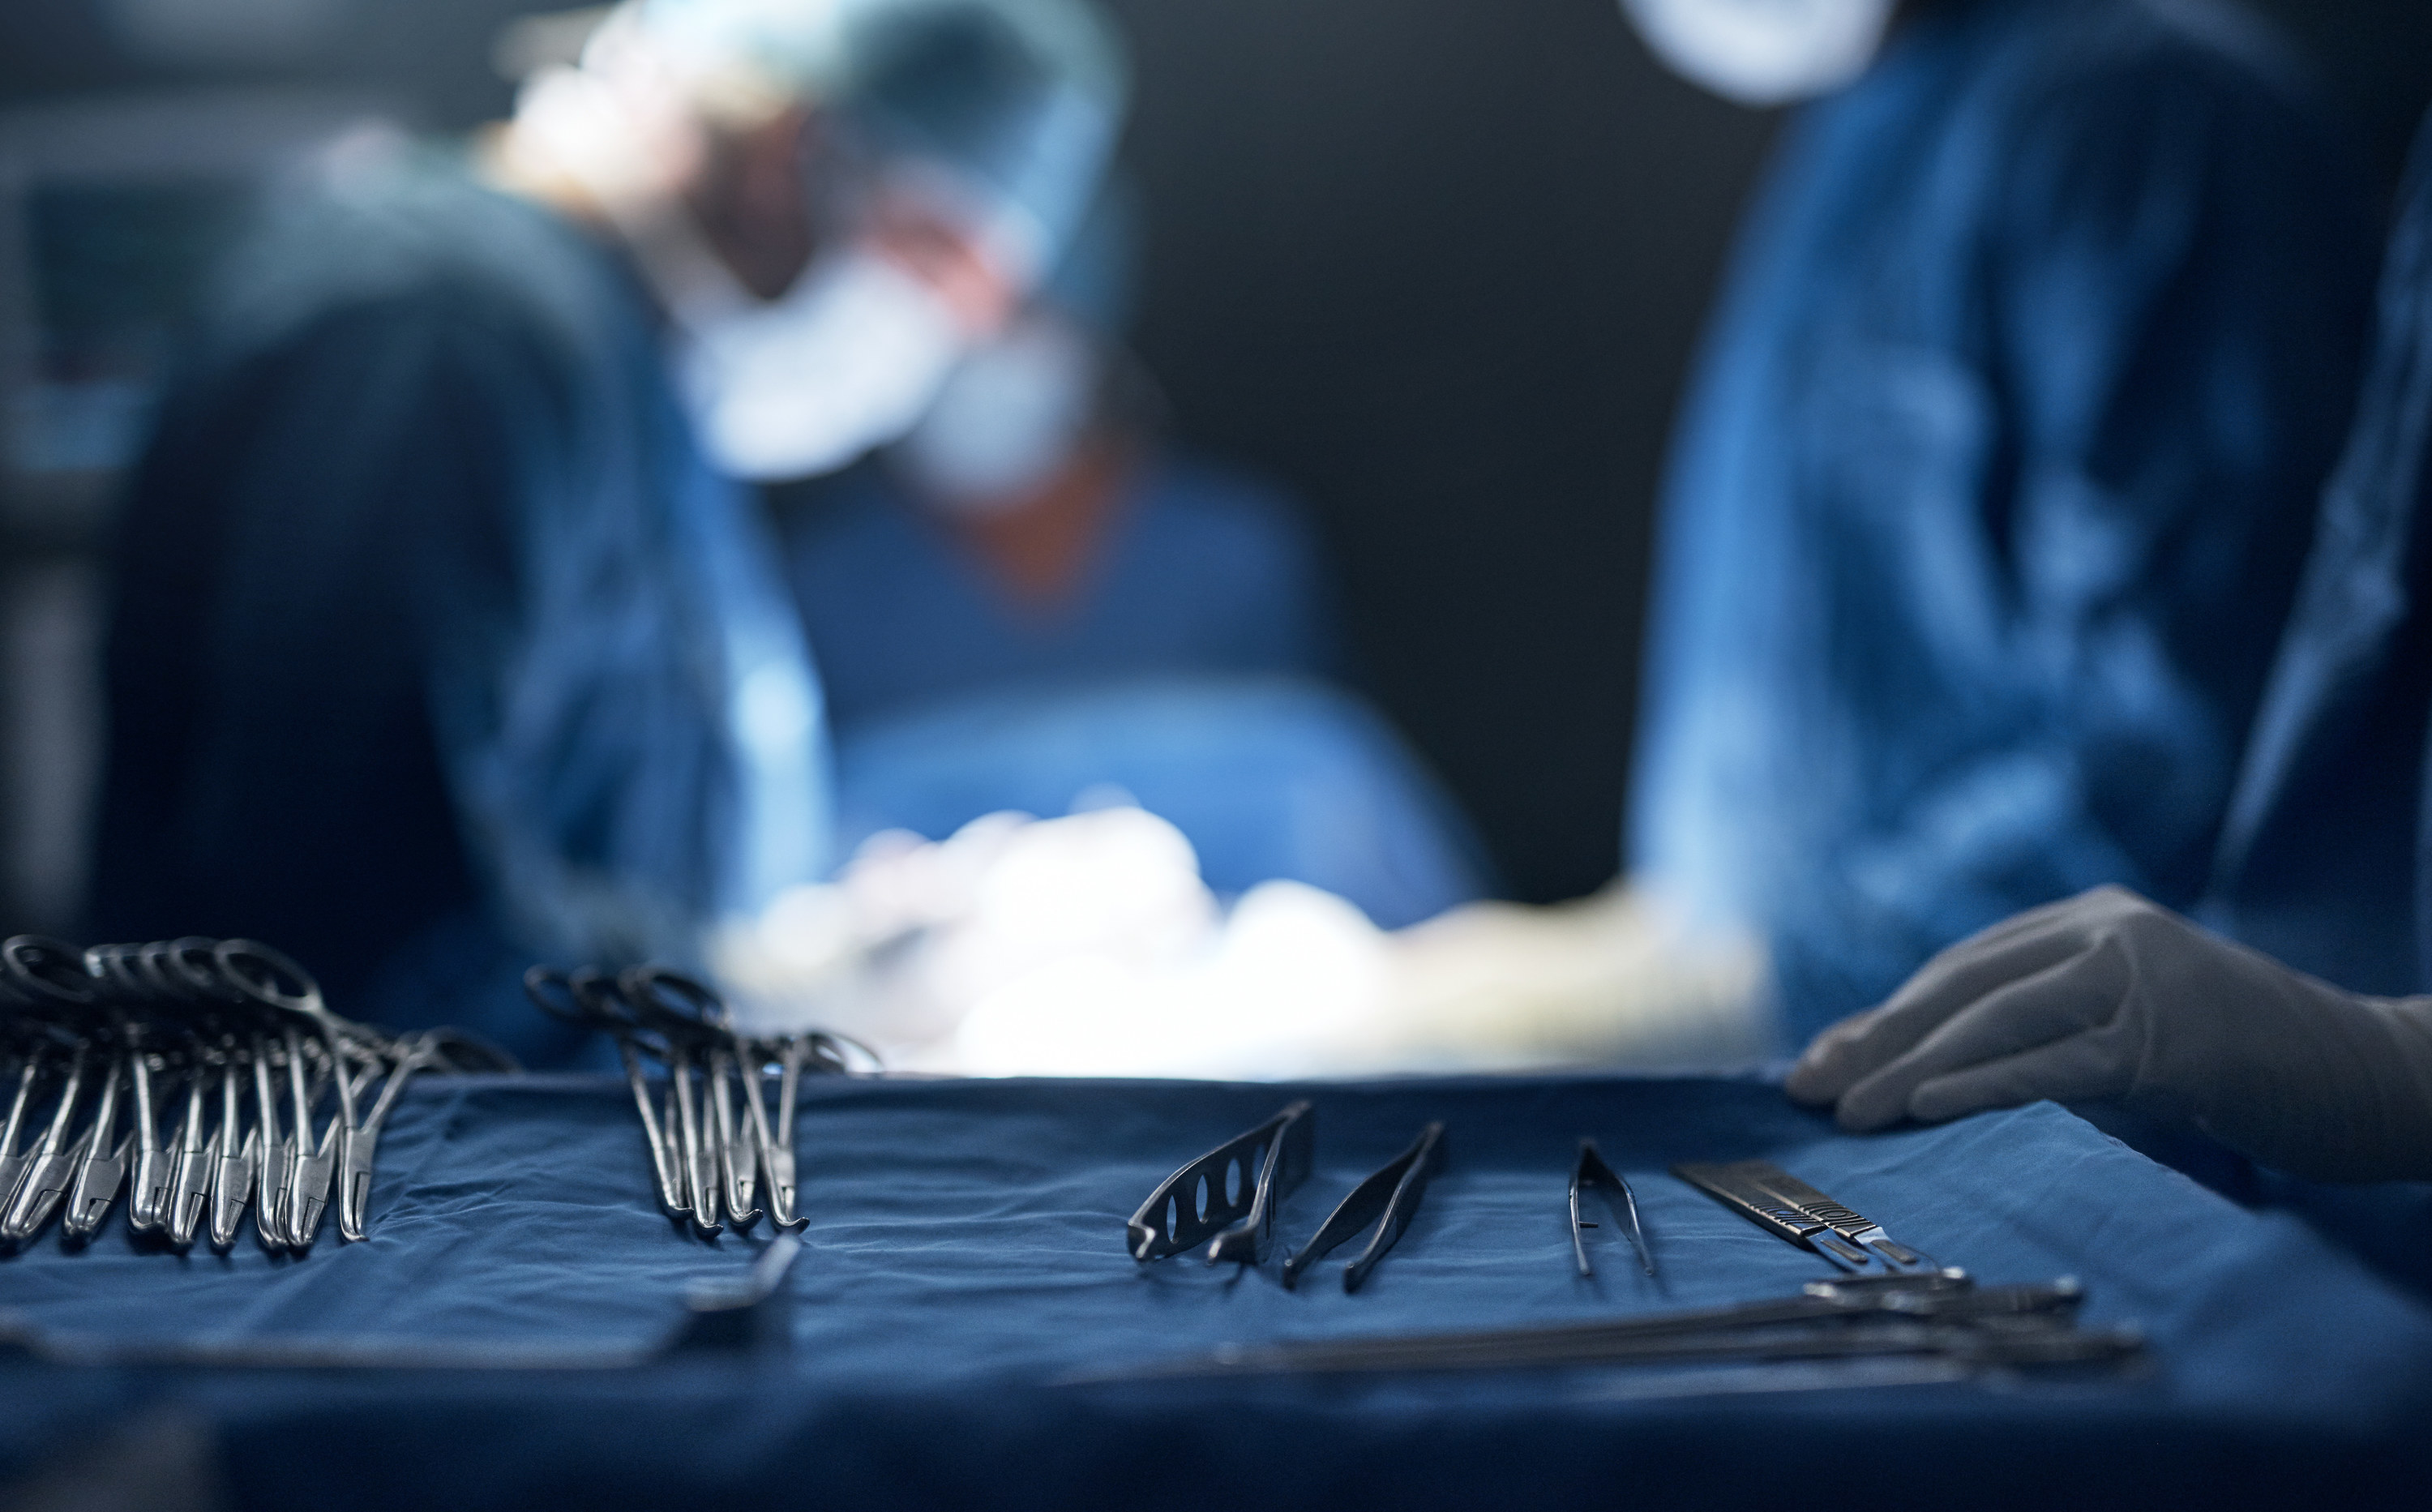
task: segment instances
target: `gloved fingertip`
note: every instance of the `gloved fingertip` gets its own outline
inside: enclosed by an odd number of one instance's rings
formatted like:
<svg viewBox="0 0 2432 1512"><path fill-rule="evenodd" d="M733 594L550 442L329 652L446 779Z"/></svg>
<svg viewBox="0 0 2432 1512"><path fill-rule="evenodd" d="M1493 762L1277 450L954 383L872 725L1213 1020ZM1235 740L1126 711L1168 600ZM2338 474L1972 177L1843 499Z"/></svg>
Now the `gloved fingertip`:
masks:
<svg viewBox="0 0 2432 1512"><path fill-rule="evenodd" d="M1847 1090L1841 1079L1832 1076L1824 1058L1811 1054L1795 1064L1785 1079L1783 1085L1785 1093L1793 1101L1813 1107L1828 1106L1837 1100L1841 1093Z"/></svg>

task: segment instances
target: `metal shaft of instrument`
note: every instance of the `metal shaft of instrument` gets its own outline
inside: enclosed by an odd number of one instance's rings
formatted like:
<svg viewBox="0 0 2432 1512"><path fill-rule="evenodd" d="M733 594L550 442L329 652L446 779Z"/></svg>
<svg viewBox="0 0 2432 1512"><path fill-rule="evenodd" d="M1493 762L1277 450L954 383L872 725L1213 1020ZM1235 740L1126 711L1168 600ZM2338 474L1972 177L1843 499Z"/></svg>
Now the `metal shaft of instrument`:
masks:
<svg viewBox="0 0 2432 1512"><path fill-rule="evenodd" d="M216 1142L210 1228L211 1244L223 1251L234 1246L246 1202L254 1198L259 1161L257 1143L263 1131L258 1126L241 1141L237 1132L243 1126L239 1066L232 1046L229 1057L222 1063L220 1079L220 1127Z"/></svg>
<svg viewBox="0 0 2432 1512"><path fill-rule="evenodd" d="M645 1133L661 1207L671 1217L685 1217L691 1211L689 1193L677 1153L670 1146L670 1132L655 1109L640 1057L630 1034L620 1032L614 1036Z"/></svg>
<svg viewBox="0 0 2432 1512"><path fill-rule="evenodd" d="M762 1088L764 1057L756 1048L748 1059L741 1087L750 1116L754 1145L768 1187L768 1201L772 1224L785 1228L797 1221L795 1199L796 1172L790 1143L789 1093L780 1092L781 1124L772 1130L765 1104ZM799 1041L788 1040L780 1050L781 1062L789 1075L799 1066Z"/></svg>
<svg viewBox="0 0 2432 1512"><path fill-rule="evenodd" d="M62 1223L64 1234L72 1241L84 1242L96 1233L126 1178L127 1156L135 1137L130 1132L123 1142L118 1136L120 1088L134 1056L124 1047L112 1056L99 1092L93 1124L79 1149L76 1171Z"/></svg>
<svg viewBox="0 0 2432 1512"><path fill-rule="evenodd" d="M165 1220L168 1241L180 1250L191 1246L200 1231L210 1198L211 1180L212 1140L207 1132L206 1074L199 1059L186 1086L186 1104L177 1137L175 1184Z"/></svg>
<svg viewBox="0 0 2432 1512"><path fill-rule="evenodd" d="M708 1062L712 1108L718 1147L718 1168L728 1217L738 1230L759 1217L755 1190L757 1171L756 1146L747 1147L734 1101L734 1080L739 1069L737 1048L722 1045L712 1048Z"/></svg>
<svg viewBox="0 0 2432 1512"><path fill-rule="evenodd" d="M0 1222L0 1239L11 1245L23 1244L38 1232L66 1196L74 1163L74 1148L69 1137L82 1087L89 1052L80 1045L72 1054L53 1116L33 1150Z"/></svg>
<svg viewBox="0 0 2432 1512"><path fill-rule="evenodd" d="M290 1242L286 1225L287 1191L290 1181L292 1144L282 1127L279 1096L275 1091L266 1043L258 1034L253 1040L252 1071L256 1097L258 1189L255 1209L258 1234L262 1245L274 1250L287 1249Z"/></svg>
<svg viewBox="0 0 2432 1512"><path fill-rule="evenodd" d="M671 1045L668 1062L673 1095L678 1111L694 1227L706 1237L723 1231L719 1218L721 1204L715 1177L715 1152L709 1148L693 1079L692 1056L684 1045Z"/></svg>

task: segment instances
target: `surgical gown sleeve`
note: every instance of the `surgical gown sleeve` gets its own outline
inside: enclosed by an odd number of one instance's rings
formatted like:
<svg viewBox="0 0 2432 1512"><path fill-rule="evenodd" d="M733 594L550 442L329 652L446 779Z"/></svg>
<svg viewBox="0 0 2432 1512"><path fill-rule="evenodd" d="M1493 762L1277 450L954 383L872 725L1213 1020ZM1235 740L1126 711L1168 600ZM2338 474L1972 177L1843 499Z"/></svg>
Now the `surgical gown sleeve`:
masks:
<svg viewBox="0 0 2432 1512"><path fill-rule="evenodd" d="M2007 174L2015 194L1991 250L1991 376L2015 421L2015 450L1984 505L2011 575L1986 587L2006 609L1999 633L2034 694L2022 706L2018 742L1927 780L1900 840L1925 847L1964 799L2008 793L2011 834L1984 853L1982 875L2019 866L2014 886L2057 896L2107 878L2184 901L2203 884L2231 779L2311 531L2316 485L2349 410L2359 279L2352 225L2327 225L2299 188L2308 164L2261 116L2227 108L2210 93L2151 79L2135 92L2104 87L2058 94Z"/></svg>
<svg viewBox="0 0 2432 1512"><path fill-rule="evenodd" d="M825 832L816 697L779 586L759 581L740 501L699 463L665 389L649 331L609 304L563 321L479 280L437 279L377 298L340 301L225 367L187 382L164 421L131 511L112 675L113 773L104 824L101 909L146 930L257 933L287 945L334 982L363 982L400 948L469 911L525 959L690 958L704 925L816 870Z"/></svg>
<svg viewBox="0 0 2432 1512"><path fill-rule="evenodd" d="M2373 245L2357 183L2337 137L2275 70L2164 22L2159 7L1991 1L1929 12L1868 78L1801 123L1753 226L1668 497L1647 739L1633 809L1642 871L1687 875L1694 903L1753 924L1772 943L1789 1028L1804 1033L1880 999L1937 949L2025 908L2111 881L2185 909L2204 889L2238 764L2354 396Z"/></svg>
<svg viewBox="0 0 2432 1512"><path fill-rule="evenodd" d="M2377 345L2350 444L2324 497L2322 523L2231 812L2205 921L2298 967L2356 991L2397 994L2432 990L2432 806L2424 799L2432 773L2432 117L2418 139L2383 276Z"/></svg>

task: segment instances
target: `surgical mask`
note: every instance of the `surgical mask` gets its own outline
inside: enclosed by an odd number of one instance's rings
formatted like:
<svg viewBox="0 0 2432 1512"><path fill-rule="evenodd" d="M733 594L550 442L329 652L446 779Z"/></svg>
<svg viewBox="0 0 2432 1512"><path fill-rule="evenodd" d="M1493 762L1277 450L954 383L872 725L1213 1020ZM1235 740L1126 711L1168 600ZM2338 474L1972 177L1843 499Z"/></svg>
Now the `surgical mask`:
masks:
<svg viewBox="0 0 2432 1512"><path fill-rule="evenodd" d="M935 400L893 453L896 463L927 501L949 513L968 518L1000 514L1016 507L1048 481L1073 452L1094 417L1098 370L1089 340L1058 322L1034 318L1020 322L996 340L967 356L946 381Z"/></svg>
<svg viewBox="0 0 2432 1512"><path fill-rule="evenodd" d="M1777 106L1823 95L1851 83L1865 72L1878 52L1898 8L1898 0L1621 0L1624 10L1653 51L1677 74L1724 98L1750 107Z"/></svg>
<svg viewBox="0 0 2432 1512"><path fill-rule="evenodd" d="M882 256L855 248L821 258L776 301L722 301L715 313L676 313L688 338L680 356L680 383L710 460L730 475L760 482L836 471L870 449L904 434L930 403L965 346L954 314L930 287Z"/></svg>

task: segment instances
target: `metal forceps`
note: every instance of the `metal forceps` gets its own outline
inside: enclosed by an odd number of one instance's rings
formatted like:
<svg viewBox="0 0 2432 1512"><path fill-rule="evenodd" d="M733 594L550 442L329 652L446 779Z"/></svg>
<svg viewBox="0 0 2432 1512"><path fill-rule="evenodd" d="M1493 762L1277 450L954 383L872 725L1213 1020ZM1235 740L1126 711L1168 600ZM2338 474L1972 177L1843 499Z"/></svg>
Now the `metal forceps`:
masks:
<svg viewBox="0 0 2432 1512"><path fill-rule="evenodd" d="M164 947L107 946L85 952L84 962L98 987L98 1004L116 1047L114 1063L103 1082L91 1132L86 1139L61 1226L68 1240L83 1243L97 1232L132 1168L135 1189L129 1204L130 1225L139 1233L159 1229L161 1151L153 1100L153 1074L169 1062L152 1047L152 1024L142 1009L149 997L167 994L167 987L144 961L144 951ZM127 1095L127 1133L117 1135L122 1080Z"/></svg>
<svg viewBox="0 0 2432 1512"><path fill-rule="evenodd" d="M1652 1279L1658 1272L1646 1240L1633 1191L1629 1184L1602 1157L1594 1140L1582 1137L1569 1184L1568 1197L1575 1259L1581 1278L1594 1275L1581 1231L1597 1226L1583 1216L1581 1193L1591 1188L1601 1191L1613 1215L1619 1219L1646 1274Z"/></svg>
<svg viewBox="0 0 2432 1512"><path fill-rule="evenodd" d="M367 1238L367 1210L379 1137L408 1079L422 1070L449 1064L450 1031L431 1028L397 1044L384 1056L372 1050L362 1081L347 1099L357 1103L372 1079L386 1066L386 1079L375 1102L360 1122L349 1121L341 1131L339 1149L338 1224L342 1239L361 1243Z"/></svg>
<svg viewBox="0 0 2432 1512"><path fill-rule="evenodd" d="M199 1140L199 1109L189 1096L186 1120L164 1137L162 1121L168 1095L183 1080L190 1094L198 1090L205 1073L200 1028L189 1003L194 990L184 973L171 969L170 960L181 952L209 949L210 942L189 938L134 947L104 946L87 956L110 995L126 1005L134 1147L128 1223L135 1234L157 1234L182 1249L175 1234L185 1208L180 1196L188 1192L194 1142ZM97 1227L100 1215L80 1214L80 1220ZM208 1199L208 1168L204 1169L203 1201ZM191 1243L193 1226L183 1228Z"/></svg>
<svg viewBox="0 0 2432 1512"><path fill-rule="evenodd" d="M842 1070L844 1063L821 1034L797 1033L770 1041L737 1041L743 1062L742 1090L767 1192L771 1224L784 1229L806 1222L797 1207L798 1173L793 1141L800 1079L805 1062L816 1060L823 1070ZM763 1066L773 1061L779 1068L778 1112L773 1126L765 1106L761 1085Z"/></svg>
<svg viewBox="0 0 2432 1512"><path fill-rule="evenodd" d="M633 1011L666 1042L695 1225L704 1236L718 1232L720 1208L738 1229L756 1220L756 1163L748 1149L738 1158L737 1147L743 1143L731 1084L737 1070L737 1046L722 1001L704 985L663 966L629 968L617 977L617 987ZM691 1076L697 1062L701 1075L701 1094L697 1099Z"/></svg>
<svg viewBox="0 0 2432 1512"><path fill-rule="evenodd" d="M536 965L524 974L523 988L530 1000L544 1012L567 1023L608 1033L616 1045L644 1129L660 1206L670 1218L688 1219L694 1213L686 1157L673 1143L671 1127L677 1118L676 1093L670 1087L665 1121L654 1104L636 1039L644 1029L611 976L590 967L569 973Z"/></svg>
<svg viewBox="0 0 2432 1512"><path fill-rule="evenodd" d="M186 1107L177 1136L167 1212L160 1226L173 1248L185 1249L203 1232L222 1250L234 1245L246 1205L252 1204L263 1244L275 1249L285 1243L277 1198L293 1175L268 1080L269 1052L263 1038L264 1021L260 1005L227 980L212 957L212 941L192 938L137 949L138 973L146 967L161 989L154 1006L176 1018L183 1031ZM257 1115L252 1130L245 1130L244 1108L249 1091ZM144 1181L139 1177L139 1198L130 1219L143 1229ZM214 1130L208 1119L215 1087L220 1118ZM116 954L105 949L105 963Z"/></svg>
<svg viewBox="0 0 2432 1512"><path fill-rule="evenodd" d="M13 1248L33 1236L66 1197L83 1141L70 1138L92 1051L87 1038L76 1031L76 1018L90 1008L95 996L77 952L51 942L20 936L0 951L0 996L12 1010L10 1027L22 1045L22 1061L5 1128L0 1128L0 1241ZM37 1104L44 1069L63 1052L67 1058L51 1117L39 1139L21 1151L16 1144Z"/></svg>
<svg viewBox="0 0 2432 1512"><path fill-rule="evenodd" d="M301 1250L312 1247L329 1205L343 1140L359 1134L356 1084L347 1063L350 1037L361 1030L329 1012L315 980L288 957L258 942L237 939L220 942L211 954L227 984L269 1012L279 1034L292 1113L286 1179L274 1226L283 1231L285 1246ZM336 1113L317 1136L312 1130L313 1111L323 1080L336 1088ZM267 1151L274 1098L262 1099L262 1131ZM317 1042L318 1064L307 1073L307 1027ZM266 1078L259 1050L254 1062L258 1079Z"/></svg>

